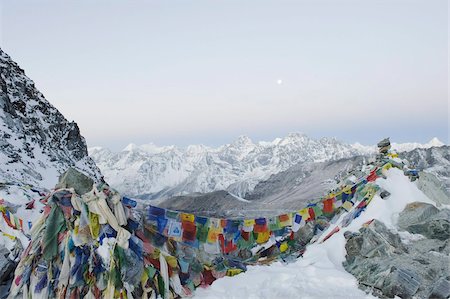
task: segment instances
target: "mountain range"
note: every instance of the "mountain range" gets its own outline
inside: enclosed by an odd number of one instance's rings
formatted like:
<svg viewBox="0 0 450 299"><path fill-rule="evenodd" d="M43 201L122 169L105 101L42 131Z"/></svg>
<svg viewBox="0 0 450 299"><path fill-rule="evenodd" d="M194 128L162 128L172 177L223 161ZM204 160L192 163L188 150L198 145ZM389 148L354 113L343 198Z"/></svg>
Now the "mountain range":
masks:
<svg viewBox="0 0 450 299"><path fill-rule="evenodd" d="M225 190L237 196L246 198L254 189L257 184L268 179L273 175L287 170L295 165L307 162L313 163L331 161L363 155L369 156L377 152L377 146L366 146L359 144L348 144L333 138L314 139L300 133L292 133L283 138L277 138L270 142L253 142L249 137L241 136L233 142L214 148L201 145L193 145L183 148L172 146L159 147L153 144L139 145L131 144L119 152L113 152L108 149L100 147L89 148L89 153L101 170L108 182L121 192L130 196L143 199L161 199L184 195L197 192L204 193L221 190ZM393 144L394 148L401 150L419 148L426 148L443 145L440 141L434 138L428 144Z"/></svg>

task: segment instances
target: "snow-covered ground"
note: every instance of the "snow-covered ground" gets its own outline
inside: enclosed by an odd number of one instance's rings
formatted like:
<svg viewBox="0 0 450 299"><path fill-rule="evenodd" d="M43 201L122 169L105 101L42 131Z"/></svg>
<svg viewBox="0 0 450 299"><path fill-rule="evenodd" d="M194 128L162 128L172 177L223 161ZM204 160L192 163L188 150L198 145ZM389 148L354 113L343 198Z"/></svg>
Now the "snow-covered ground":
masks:
<svg viewBox="0 0 450 299"><path fill-rule="evenodd" d="M225 277L214 282L210 287L203 289L197 289L194 298L265 298L269 299L276 298L376 298L358 289L357 280L343 268L342 263L346 257L344 231L357 231L365 222L374 219L384 222L388 228L396 230L398 215L408 203L419 201L436 204L429 199L398 169L392 169L387 172L387 179L377 179L377 184L391 193L391 196L384 200L377 195L373 199L365 211L347 227L341 230L322 244L318 242L307 247L305 254L295 262L287 265L277 262L268 266L249 266L247 272L233 277ZM336 226L332 225L322 236L326 236Z"/></svg>

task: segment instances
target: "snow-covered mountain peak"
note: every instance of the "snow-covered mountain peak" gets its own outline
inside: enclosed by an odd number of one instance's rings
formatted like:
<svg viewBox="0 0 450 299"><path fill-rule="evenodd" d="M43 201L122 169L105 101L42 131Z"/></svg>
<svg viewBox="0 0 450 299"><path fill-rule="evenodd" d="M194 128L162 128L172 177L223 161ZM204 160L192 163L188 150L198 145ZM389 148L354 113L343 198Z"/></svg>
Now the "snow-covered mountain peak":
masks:
<svg viewBox="0 0 450 299"><path fill-rule="evenodd" d="M252 148L255 146L255 145L249 136L241 135L234 141L230 144L230 146L241 149Z"/></svg>
<svg viewBox="0 0 450 299"><path fill-rule="evenodd" d="M427 146L432 147L439 147L445 145L444 143L440 141L437 137L433 137L427 144Z"/></svg>
<svg viewBox="0 0 450 299"><path fill-rule="evenodd" d="M124 151L132 151L137 149L139 147L136 144L132 143L128 144L123 150Z"/></svg>
<svg viewBox="0 0 450 299"><path fill-rule="evenodd" d="M200 144L198 145L191 145L187 146L186 151L188 154L193 155L205 153L205 152L213 150L213 149L204 145Z"/></svg>
<svg viewBox="0 0 450 299"><path fill-rule="evenodd" d="M417 148L422 148L424 149L434 147L439 147L445 145L444 143L440 141L437 137L434 137L428 142L424 144L419 143L415 142L405 143L392 143L392 149L397 150L395 151L402 152L411 151Z"/></svg>
<svg viewBox="0 0 450 299"><path fill-rule="evenodd" d="M290 132L286 137L280 139L279 141L278 138L273 141L274 144L280 145L299 144L305 143L310 141L310 138L306 135L302 133L294 133Z"/></svg>
<svg viewBox="0 0 450 299"><path fill-rule="evenodd" d="M411 151L415 149L426 149L434 147L440 147L446 145L437 138L438 137L433 137L429 142L423 144L415 142L405 143L395 143L395 142L391 144L393 150L400 152L407 152ZM352 144L352 147L356 150L362 153L368 154L372 154L377 152L377 145L363 145L358 142Z"/></svg>

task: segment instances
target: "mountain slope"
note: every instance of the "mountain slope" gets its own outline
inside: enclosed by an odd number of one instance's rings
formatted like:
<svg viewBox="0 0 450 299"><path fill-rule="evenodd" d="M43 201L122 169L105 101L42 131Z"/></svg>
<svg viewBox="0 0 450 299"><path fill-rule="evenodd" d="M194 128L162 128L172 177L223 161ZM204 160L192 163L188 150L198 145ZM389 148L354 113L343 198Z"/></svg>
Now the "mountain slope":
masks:
<svg viewBox="0 0 450 299"><path fill-rule="evenodd" d="M0 48L0 160L1 164L0 173L0 181L19 181L41 187L52 188L57 181L57 177L70 166L76 168L99 180L102 175L92 159L88 157L86 144L75 122L69 122L56 108L52 106L36 88L33 81L28 78L23 70L4 52Z"/></svg>
<svg viewBox="0 0 450 299"><path fill-rule="evenodd" d="M360 176L356 169L361 169L366 159L362 156L341 159L323 162L304 162L293 166L284 171L272 175L269 179L259 182L251 192L246 193L245 201L226 191L216 191L204 194L197 193L174 197L155 202L159 206L170 209L196 213L213 217L256 217L270 215L277 213L281 214L287 211L295 210L308 204L320 198L330 190L334 189L337 185L337 181L346 176L352 171L352 175Z"/></svg>
<svg viewBox="0 0 450 299"><path fill-rule="evenodd" d="M254 188L257 183L296 164L303 162L326 161L355 156L360 153L351 146L338 141L332 138L313 139L301 134L290 134L284 138L278 138L271 142L263 142L255 143L247 137L242 136L232 143L216 148L211 148L200 145L190 146L184 149L172 146L164 147L157 147L153 145L138 146L134 145L127 146L122 152L115 153L103 148L90 148L90 154L102 171L107 181L118 190L126 194L142 198L165 198L197 192L209 192L219 190L226 190L239 196L243 196Z"/></svg>

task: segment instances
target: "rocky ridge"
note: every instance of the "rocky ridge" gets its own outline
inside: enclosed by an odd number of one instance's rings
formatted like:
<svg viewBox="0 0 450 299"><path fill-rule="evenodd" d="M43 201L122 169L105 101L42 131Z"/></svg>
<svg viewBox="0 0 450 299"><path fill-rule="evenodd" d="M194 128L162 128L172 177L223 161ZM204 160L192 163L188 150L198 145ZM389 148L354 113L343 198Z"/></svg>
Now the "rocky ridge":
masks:
<svg viewBox="0 0 450 299"><path fill-rule="evenodd" d="M41 187L52 188L57 181L59 175L69 167L74 167L96 179L100 179L101 174L94 162L88 155L85 139L81 136L79 128L75 122L68 121L55 107L50 104L36 87L33 81L26 76L24 70L19 67L5 52L0 49L0 159L2 166L0 170L0 180L7 181L17 181Z"/></svg>
<svg viewBox="0 0 450 299"><path fill-rule="evenodd" d="M449 240L450 228L450 210L446 209L440 210L431 204L420 202L414 202L406 206L399 216L398 222L399 232L390 231L383 223L376 220L361 229L356 233L347 232L345 236L347 240L346 247L347 255L344 264L345 269L357 278L361 288L382 298L393 298L397 296L404 298L448 298L450 294L450 244Z"/></svg>

